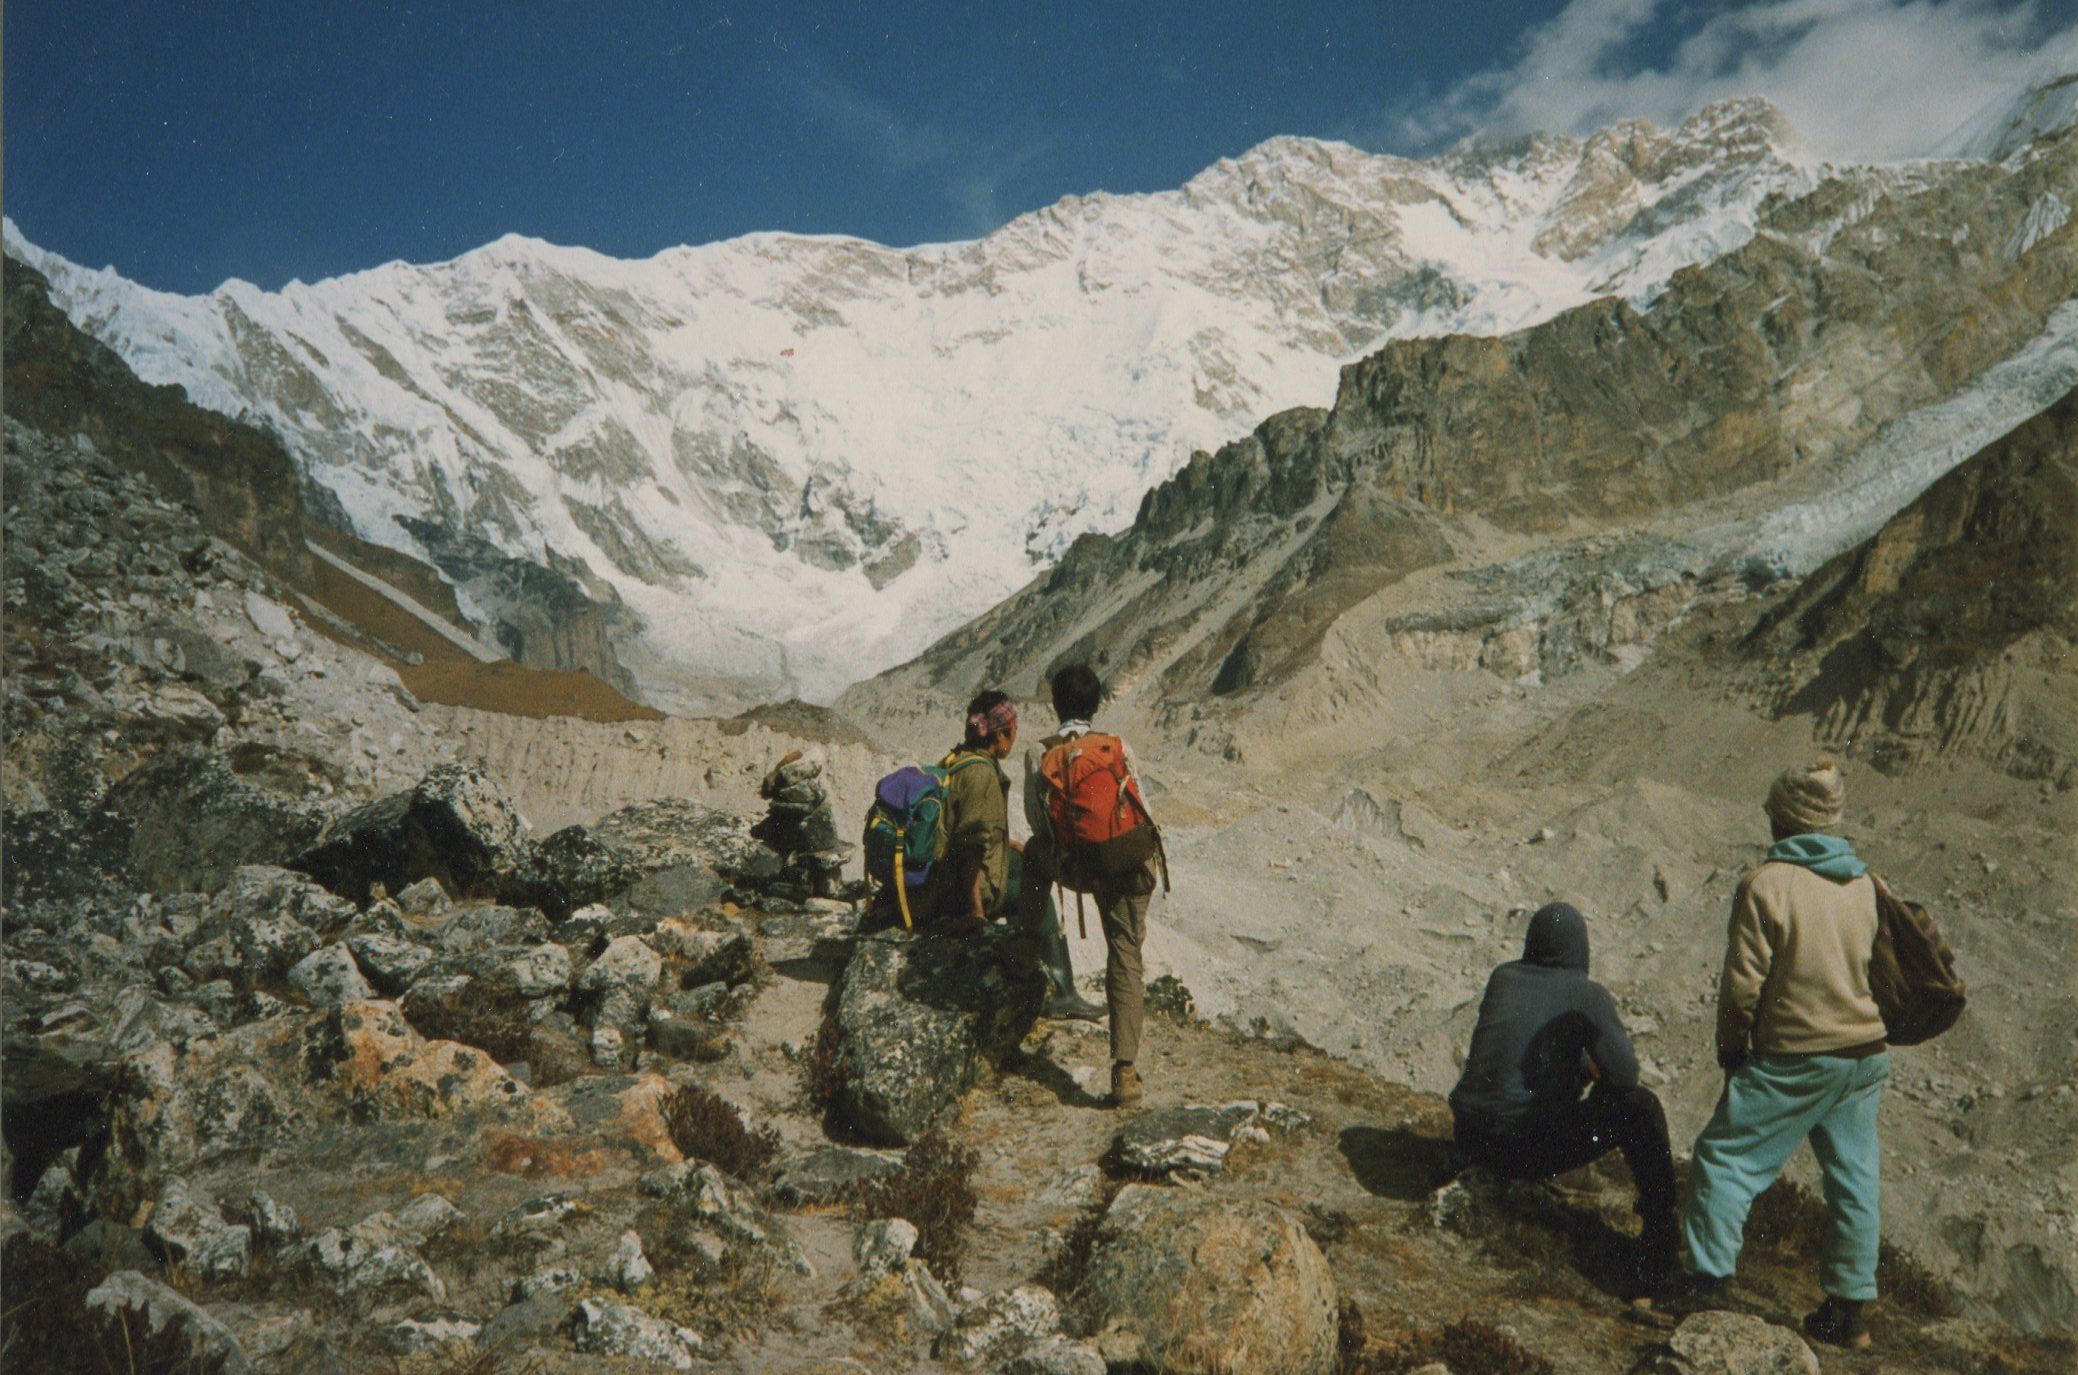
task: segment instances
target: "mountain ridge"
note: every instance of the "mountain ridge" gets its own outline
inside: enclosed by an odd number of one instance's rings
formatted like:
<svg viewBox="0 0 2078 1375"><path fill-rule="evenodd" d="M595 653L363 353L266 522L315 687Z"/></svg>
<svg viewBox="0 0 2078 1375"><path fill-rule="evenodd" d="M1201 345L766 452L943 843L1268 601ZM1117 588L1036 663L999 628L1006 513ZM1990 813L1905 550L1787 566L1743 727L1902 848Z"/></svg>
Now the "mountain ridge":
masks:
<svg viewBox="0 0 2078 1375"><path fill-rule="evenodd" d="M620 595L643 626L624 657L660 703L822 692L906 656L1018 585L1082 533L1124 525L1144 489L1183 459L1291 402L1326 394L1335 368L1396 334L1496 330L1611 290L1649 298L1674 268L1744 240L1753 206L1817 176L1764 105L1717 106L1671 131L1632 122L1587 140L1524 140L1510 153L1464 147L1425 164L1297 137L1272 139L1166 193L1069 197L972 243L893 249L839 236L756 235L629 262L510 235L441 265L392 265L272 293L235 281L200 299L151 292L36 250L10 222L9 246L51 276L65 309L151 380L181 382L202 404L266 417L356 532L423 558L429 551L403 520L432 520L536 563L571 557ZM1861 168L1851 175L1873 186L1901 174Z"/></svg>

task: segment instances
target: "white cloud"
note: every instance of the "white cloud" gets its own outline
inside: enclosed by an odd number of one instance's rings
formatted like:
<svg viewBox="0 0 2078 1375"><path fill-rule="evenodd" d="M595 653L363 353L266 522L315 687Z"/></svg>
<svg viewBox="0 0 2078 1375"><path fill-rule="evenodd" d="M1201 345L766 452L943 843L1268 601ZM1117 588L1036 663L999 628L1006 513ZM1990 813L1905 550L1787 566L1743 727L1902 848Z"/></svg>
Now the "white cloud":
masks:
<svg viewBox="0 0 2078 1375"><path fill-rule="evenodd" d="M2078 18L2066 0L1781 0L1709 8L1698 26L1670 0L1573 0L1557 17L1527 34L1510 63L1463 79L1438 96L1401 104L1358 135L1377 145L1422 152L1472 133L1589 132L1622 118L1643 117L1666 125L1715 100L1759 94L1777 105L1819 153L1837 159L1882 160L1927 154L1988 103L2013 96L2047 75L2078 70ZM1648 66L1633 57L1641 42L1664 25L1683 35L1664 62Z"/></svg>

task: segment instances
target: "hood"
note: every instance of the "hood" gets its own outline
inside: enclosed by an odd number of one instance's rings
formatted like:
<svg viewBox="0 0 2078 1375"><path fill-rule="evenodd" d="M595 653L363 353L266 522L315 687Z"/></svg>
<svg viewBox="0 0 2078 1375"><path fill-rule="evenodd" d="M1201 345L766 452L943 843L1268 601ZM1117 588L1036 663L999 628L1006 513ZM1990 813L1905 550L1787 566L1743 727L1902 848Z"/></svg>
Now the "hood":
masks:
<svg viewBox="0 0 2078 1375"><path fill-rule="evenodd" d="M1850 841L1840 837L1815 832L1791 836L1775 842L1767 852L1767 860L1796 864L1837 882L1846 882L1867 872L1868 867L1856 854Z"/></svg>
<svg viewBox="0 0 2078 1375"><path fill-rule="evenodd" d="M1523 958L1526 963L1546 967L1570 969L1585 973L1589 966L1589 943L1584 919L1575 908L1565 903L1552 903L1538 910L1531 919L1525 937Z"/></svg>

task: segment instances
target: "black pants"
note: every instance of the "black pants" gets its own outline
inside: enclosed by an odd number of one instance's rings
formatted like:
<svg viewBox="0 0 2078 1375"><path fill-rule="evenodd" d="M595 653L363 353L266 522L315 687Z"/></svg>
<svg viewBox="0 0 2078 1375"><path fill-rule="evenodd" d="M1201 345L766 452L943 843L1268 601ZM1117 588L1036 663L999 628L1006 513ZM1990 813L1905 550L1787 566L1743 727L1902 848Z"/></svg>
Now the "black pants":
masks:
<svg viewBox="0 0 2078 1375"><path fill-rule="evenodd" d="M1665 1114L1656 1094L1641 1085L1621 1090L1598 1084L1584 1100L1528 1124L1505 1131L1477 1130L1460 1121L1455 1135L1460 1148L1471 1160L1508 1179L1541 1180L1582 1168L1615 1149L1622 1153L1639 1194L1638 1210L1642 1215L1671 1214L1676 1206L1675 1178Z"/></svg>

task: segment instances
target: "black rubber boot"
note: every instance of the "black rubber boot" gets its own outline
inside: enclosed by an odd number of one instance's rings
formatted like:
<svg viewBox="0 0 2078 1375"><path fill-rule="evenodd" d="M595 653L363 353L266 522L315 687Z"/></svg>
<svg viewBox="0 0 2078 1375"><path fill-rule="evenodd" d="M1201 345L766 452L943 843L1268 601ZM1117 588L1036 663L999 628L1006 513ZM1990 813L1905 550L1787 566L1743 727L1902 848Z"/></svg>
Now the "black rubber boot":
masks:
<svg viewBox="0 0 2078 1375"><path fill-rule="evenodd" d="M1058 923L1049 925L1041 935L1041 965L1049 989L1040 1013L1043 1017L1058 1020L1102 1021L1108 1009L1082 997L1075 988L1069 946Z"/></svg>
<svg viewBox="0 0 2078 1375"><path fill-rule="evenodd" d="M1636 1263L1634 1281L1637 1292L1648 1296L1666 1292L1681 1273L1679 1226L1673 1213L1656 1211L1644 1214Z"/></svg>

